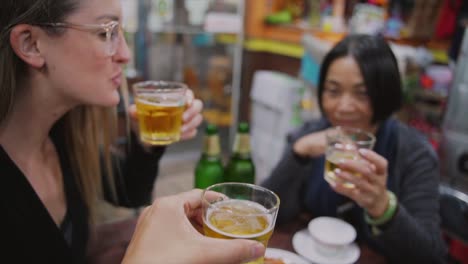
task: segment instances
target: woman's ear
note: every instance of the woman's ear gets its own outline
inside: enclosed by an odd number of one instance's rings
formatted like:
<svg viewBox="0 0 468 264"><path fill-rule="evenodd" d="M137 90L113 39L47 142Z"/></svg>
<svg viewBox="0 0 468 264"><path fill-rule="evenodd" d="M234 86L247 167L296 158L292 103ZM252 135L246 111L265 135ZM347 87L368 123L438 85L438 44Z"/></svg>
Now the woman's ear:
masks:
<svg viewBox="0 0 468 264"><path fill-rule="evenodd" d="M19 24L12 28L10 35L10 43L12 48L16 55L29 65L35 68L39 69L43 67L45 63L45 61L40 51L39 46L39 37L40 35L37 28L31 25L25 24Z"/></svg>

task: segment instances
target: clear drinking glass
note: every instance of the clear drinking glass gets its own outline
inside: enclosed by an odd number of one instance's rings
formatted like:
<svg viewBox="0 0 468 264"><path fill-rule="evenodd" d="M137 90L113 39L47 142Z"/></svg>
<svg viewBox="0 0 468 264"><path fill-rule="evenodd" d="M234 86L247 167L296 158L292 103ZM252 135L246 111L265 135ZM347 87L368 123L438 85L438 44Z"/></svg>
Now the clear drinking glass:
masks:
<svg viewBox="0 0 468 264"><path fill-rule="evenodd" d="M273 231L280 203L279 197L273 192L267 189L257 185L242 183L229 182L212 185L204 190L202 199L203 207L203 223L205 236L228 239L239 238L256 240L262 243L266 248ZM248 263L250 264L260 264L264 263L264 258L262 257L254 261Z"/></svg>
<svg viewBox="0 0 468 264"><path fill-rule="evenodd" d="M368 149L372 149L375 143L375 136L369 133L359 129L346 127L341 127L337 126L328 130L326 135L327 141L327 145L325 157L326 157L324 175L325 180L330 183L334 183L338 181L334 172L337 167L337 165L340 160L347 159L355 160L360 159L359 149L363 148ZM343 185L348 188L355 188L354 184L347 182L343 183ZM353 174L359 178L360 174Z"/></svg>
<svg viewBox="0 0 468 264"><path fill-rule="evenodd" d="M186 94L187 86L183 83L163 81L146 81L133 84L133 92L137 110L140 138L144 142L153 145L166 145L180 140L182 121L182 116L185 109L186 99Z"/></svg>

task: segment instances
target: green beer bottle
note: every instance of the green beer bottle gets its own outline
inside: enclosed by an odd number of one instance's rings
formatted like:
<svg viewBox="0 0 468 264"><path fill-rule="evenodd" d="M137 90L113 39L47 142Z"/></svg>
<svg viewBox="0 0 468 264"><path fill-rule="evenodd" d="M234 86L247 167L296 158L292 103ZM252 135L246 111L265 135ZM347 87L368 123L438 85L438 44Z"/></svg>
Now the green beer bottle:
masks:
<svg viewBox="0 0 468 264"><path fill-rule="evenodd" d="M203 152L200 159L197 164L195 170L195 188L199 188L203 189L211 185L218 183L223 182L223 174L224 174L220 151L220 144L217 126L213 124L208 124L205 130L205 136L204 141Z"/></svg>
<svg viewBox="0 0 468 264"><path fill-rule="evenodd" d="M225 170L225 182L236 182L255 183L255 167L251 157L250 137L249 132L249 125L244 122L239 123L237 132L234 143L231 157Z"/></svg>

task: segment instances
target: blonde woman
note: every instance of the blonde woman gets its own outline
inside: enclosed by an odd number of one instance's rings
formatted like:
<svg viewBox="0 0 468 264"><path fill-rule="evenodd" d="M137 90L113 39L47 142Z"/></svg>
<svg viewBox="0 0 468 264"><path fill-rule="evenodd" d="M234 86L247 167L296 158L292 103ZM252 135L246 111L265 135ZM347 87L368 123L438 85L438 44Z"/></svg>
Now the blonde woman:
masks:
<svg viewBox="0 0 468 264"><path fill-rule="evenodd" d="M115 138L115 107L120 101L119 87L122 83L122 65L128 62L130 53L121 30L121 8L119 0L2 0L0 12L0 186L1 234L6 246L2 246L2 257L11 256L15 263L84 263L89 227L95 213L95 202L104 197L120 205L139 206L150 202L151 189L157 173L158 163L164 149L153 149L142 146L134 135L126 158L118 157L110 150ZM200 114L203 104L198 100L193 100L184 114L183 139L193 137L202 119Z"/></svg>

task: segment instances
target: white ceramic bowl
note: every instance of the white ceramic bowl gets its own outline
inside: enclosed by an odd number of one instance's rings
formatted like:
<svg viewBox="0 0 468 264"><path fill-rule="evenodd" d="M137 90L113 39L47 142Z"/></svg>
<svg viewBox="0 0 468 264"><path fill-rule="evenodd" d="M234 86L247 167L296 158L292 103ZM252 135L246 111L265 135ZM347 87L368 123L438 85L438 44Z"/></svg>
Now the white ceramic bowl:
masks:
<svg viewBox="0 0 468 264"><path fill-rule="evenodd" d="M317 250L324 255L328 256L335 255L339 255L343 250L343 249L354 241L356 237L356 231L353 226L346 222L340 219L331 217L317 217L310 221L308 225L308 229L317 246Z"/></svg>

